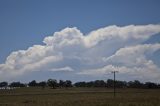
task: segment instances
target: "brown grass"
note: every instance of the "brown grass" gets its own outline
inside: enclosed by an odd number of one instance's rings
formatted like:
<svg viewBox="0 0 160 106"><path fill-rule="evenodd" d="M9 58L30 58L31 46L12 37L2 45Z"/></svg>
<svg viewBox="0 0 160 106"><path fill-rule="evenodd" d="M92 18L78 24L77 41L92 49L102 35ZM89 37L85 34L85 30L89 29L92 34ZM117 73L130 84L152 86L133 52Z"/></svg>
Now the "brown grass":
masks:
<svg viewBox="0 0 160 106"><path fill-rule="evenodd" d="M59 89L51 89L47 88L43 90L44 89L38 88L18 88L20 89L8 90L0 90L0 106L160 106L160 89L118 89L116 95L114 99L112 89L102 88L79 88Z"/></svg>

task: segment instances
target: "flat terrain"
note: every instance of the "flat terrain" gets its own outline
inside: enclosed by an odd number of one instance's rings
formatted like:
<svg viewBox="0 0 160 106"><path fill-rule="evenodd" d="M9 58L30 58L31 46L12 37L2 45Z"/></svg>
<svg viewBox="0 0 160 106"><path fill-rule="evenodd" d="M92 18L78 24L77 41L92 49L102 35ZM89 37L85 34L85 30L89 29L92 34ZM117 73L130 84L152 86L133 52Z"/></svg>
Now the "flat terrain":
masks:
<svg viewBox="0 0 160 106"><path fill-rule="evenodd" d="M44 88L46 89L38 88L16 88L18 89L8 90L0 90L0 106L160 106L160 89L117 89L116 97L114 99L113 95L113 91L112 89L102 88L70 88L66 89L64 88L60 89L56 89Z"/></svg>

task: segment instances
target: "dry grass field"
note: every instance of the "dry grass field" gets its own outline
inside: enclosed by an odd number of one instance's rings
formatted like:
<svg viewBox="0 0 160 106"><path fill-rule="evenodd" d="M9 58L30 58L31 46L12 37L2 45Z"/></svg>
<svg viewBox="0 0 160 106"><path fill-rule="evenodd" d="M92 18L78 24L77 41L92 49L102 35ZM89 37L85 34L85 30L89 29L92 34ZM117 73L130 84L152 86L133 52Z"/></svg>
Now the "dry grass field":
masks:
<svg viewBox="0 0 160 106"><path fill-rule="evenodd" d="M54 89L46 88L44 89L40 88L36 88L32 87L34 88L19 88L11 90L0 90L0 106L160 106L160 89L117 89L116 97L114 99L113 95L113 91L112 89L102 88L72 88L64 89L66 88L58 89Z"/></svg>

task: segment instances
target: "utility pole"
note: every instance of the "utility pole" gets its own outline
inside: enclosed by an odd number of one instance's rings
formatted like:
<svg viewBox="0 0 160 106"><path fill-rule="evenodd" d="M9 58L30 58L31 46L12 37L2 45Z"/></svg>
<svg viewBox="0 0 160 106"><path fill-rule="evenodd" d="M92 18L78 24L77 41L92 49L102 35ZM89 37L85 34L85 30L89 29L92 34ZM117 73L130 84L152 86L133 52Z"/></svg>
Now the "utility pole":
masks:
<svg viewBox="0 0 160 106"><path fill-rule="evenodd" d="M114 74L119 72L117 71L112 71L112 72L114 75L114 98L116 95L116 90L115 79L116 75Z"/></svg>

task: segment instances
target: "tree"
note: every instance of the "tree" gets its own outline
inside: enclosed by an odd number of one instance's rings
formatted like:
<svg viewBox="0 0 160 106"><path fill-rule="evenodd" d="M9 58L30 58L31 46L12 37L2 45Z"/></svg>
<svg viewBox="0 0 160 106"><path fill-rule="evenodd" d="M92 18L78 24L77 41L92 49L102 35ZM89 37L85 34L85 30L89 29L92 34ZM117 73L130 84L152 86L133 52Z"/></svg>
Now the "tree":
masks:
<svg viewBox="0 0 160 106"><path fill-rule="evenodd" d="M86 82L76 82L74 85L74 86L79 87L86 87Z"/></svg>
<svg viewBox="0 0 160 106"><path fill-rule="evenodd" d="M154 83L150 82L146 82L145 85L146 88L158 88L158 85Z"/></svg>
<svg viewBox="0 0 160 106"><path fill-rule="evenodd" d="M65 87L72 87L72 82L70 80L66 80L65 83Z"/></svg>
<svg viewBox="0 0 160 106"><path fill-rule="evenodd" d="M119 88L123 88L127 87L127 82L125 81L117 81L116 79L116 87Z"/></svg>
<svg viewBox="0 0 160 106"><path fill-rule="evenodd" d="M48 79L47 84L48 86L53 88L54 90L56 88L58 84L57 81L58 80L52 79Z"/></svg>
<svg viewBox="0 0 160 106"><path fill-rule="evenodd" d="M107 82L107 87L110 87L108 88L113 87L114 83L114 80L110 79L108 79Z"/></svg>
<svg viewBox="0 0 160 106"><path fill-rule="evenodd" d="M89 81L91 82L86 82L85 88L86 87L94 87L94 81Z"/></svg>
<svg viewBox="0 0 160 106"><path fill-rule="evenodd" d="M59 82L59 87L65 87L65 81L61 80Z"/></svg>
<svg viewBox="0 0 160 106"><path fill-rule="evenodd" d="M134 81L129 81L128 83L128 87L133 88L142 88L143 87L143 83L139 82L141 81L136 80Z"/></svg>
<svg viewBox="0 0 160 106"><path fill-rule="evenodd" d="M31 87L34 87L38 85L36 81L34 80L28 83L30 84L27 84Z"/></svg>
<svg viewBox="0 0 160 106"><path fill-rule="evenodd" d="M38 86L40 86L44 89L46 87L47 83L44 81L42 81L38 83Z"/></svg>
<svg viewBox="0 0 160 106"><path fill-rule="evenodd" d="M94 87L105 87L106 85L106 83L102 80L97 80L95 81L94 82Z"/></svg>
<svg viewBox="0 0 160 106"><path fill-rule="evenodd" d="M25 87L25 84L18 82L13 82L8 86L13 87Z"/></svg>
<svg viewBox="0 0 160 106"><path fill-rule="evenodd" d="M0 82L0 87L2 87L6 88L8 86L8 82Z"/></svg>

